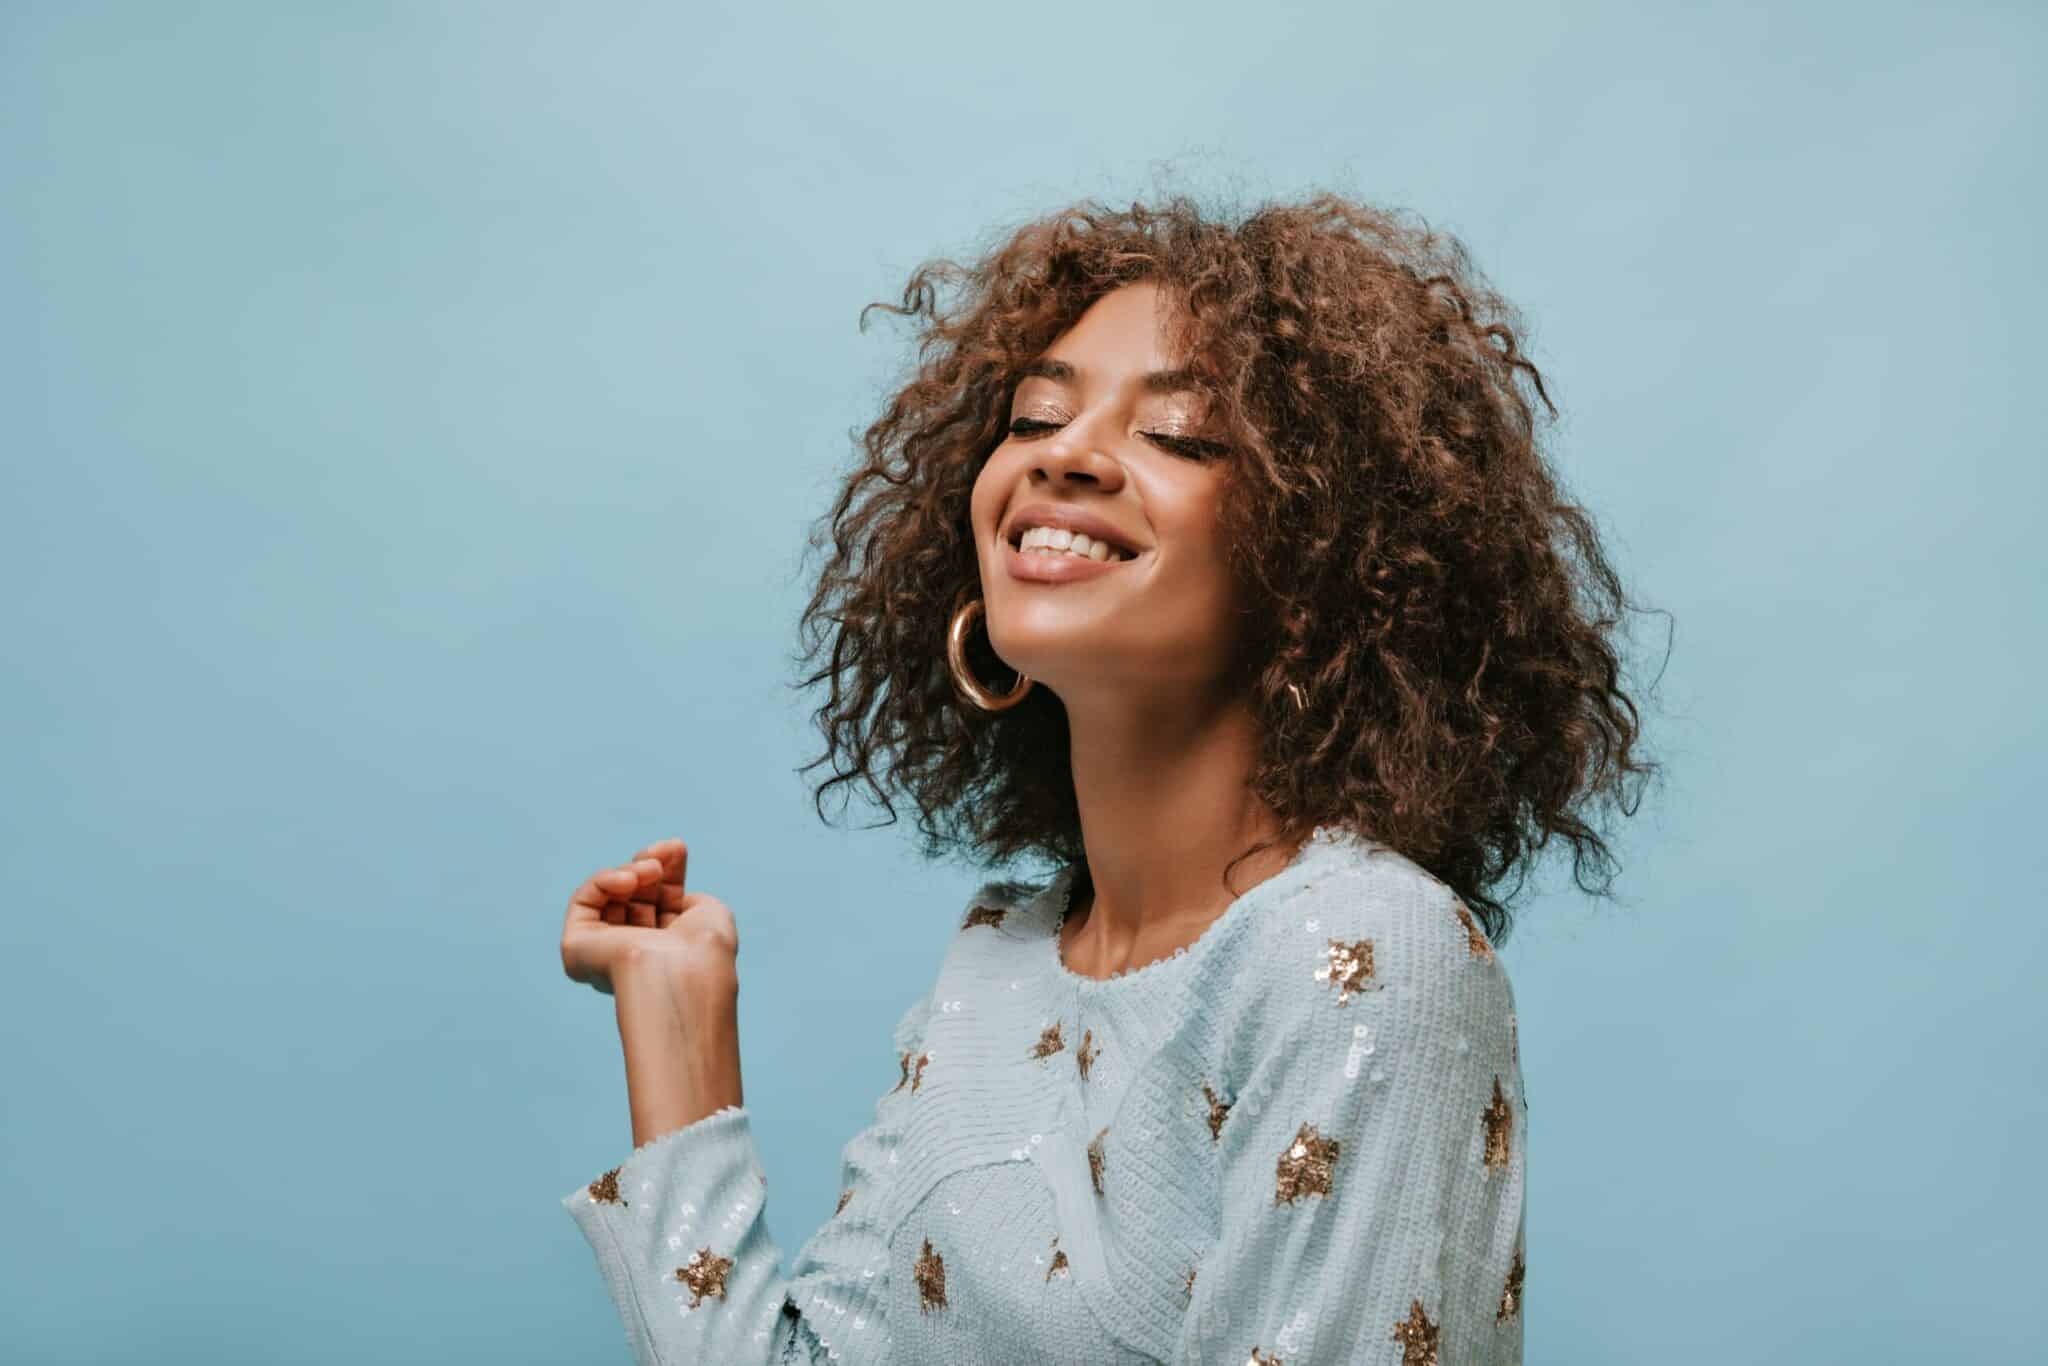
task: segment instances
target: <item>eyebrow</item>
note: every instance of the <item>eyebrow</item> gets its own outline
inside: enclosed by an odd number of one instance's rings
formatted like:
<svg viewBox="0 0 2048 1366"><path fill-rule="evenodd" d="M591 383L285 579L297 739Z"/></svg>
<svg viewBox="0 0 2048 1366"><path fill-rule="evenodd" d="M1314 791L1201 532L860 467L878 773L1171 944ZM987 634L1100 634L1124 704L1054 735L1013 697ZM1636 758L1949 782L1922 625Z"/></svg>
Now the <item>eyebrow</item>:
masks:
<svg viewBox="0 0 2048 1366"><path fill-rule="evenodd" d="M1185 391L1198 391L1201 387L1195 374L1190 368L1150 371L1140 378L1141 389L1147 393L1169 393ZM1038 377L1062 383L1073 383L1078 377L1078 370L1067 362L1042 357L1023 364L1018 373L1019 381L1025 378Z"/></svg>

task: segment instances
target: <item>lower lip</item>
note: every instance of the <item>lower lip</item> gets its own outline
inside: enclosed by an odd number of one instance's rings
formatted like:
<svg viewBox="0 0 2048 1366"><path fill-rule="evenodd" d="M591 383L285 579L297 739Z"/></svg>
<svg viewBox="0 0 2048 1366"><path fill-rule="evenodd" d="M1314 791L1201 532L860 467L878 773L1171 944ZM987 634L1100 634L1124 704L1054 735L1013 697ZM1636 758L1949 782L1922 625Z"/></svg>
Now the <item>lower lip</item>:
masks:
<svg viewBox="0 0 2048 1366"><path fill-rule="evenodd" d="M1005 540L1003 553L1008 572L1013 579L1052 584L1064 583L1095 578L1135 562L1135 558L1098 561L1066 553L1022 552Z"/></svg>

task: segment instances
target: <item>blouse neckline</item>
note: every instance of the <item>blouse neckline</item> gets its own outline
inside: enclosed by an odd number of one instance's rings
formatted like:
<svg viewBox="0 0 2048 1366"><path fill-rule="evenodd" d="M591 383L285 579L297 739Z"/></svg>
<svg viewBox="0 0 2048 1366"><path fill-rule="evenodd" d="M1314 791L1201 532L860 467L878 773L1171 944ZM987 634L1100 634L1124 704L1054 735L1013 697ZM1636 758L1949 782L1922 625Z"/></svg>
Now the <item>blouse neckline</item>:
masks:
<svg viewBox="0 0 2048 1366"><path fill-rule="evenodd" d="M1298 885L1315 851L1339 838L1341 832L1334 826L1318 825L1282 868L1236 898L1189 944L1174 949L1171 953L1099 978L1077 972L1065 965L1062 948L1063 926L1072 908L1072 894L1080 868L1078 861L1064 864L1044 893L1053 908L1046 955L1053 977L1083 991L1101 992L1141 984L1156 987L1185 970L1228 934L1233 925L1274 897Z"/></svg>

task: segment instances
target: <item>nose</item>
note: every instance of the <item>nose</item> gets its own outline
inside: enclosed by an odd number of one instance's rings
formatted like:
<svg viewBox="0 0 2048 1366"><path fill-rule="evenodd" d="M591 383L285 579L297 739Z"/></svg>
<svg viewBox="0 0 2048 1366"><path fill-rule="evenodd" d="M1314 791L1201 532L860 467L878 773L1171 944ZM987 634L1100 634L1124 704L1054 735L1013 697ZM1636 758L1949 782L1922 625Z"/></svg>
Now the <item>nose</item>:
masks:
<svg viewBox="0 0 2048 1366"><path fill-rule="evenodd" d="M1071 424L1038 447L1031 469L1032 477L1056 484L1087 484L1106 492L1115 492L1123 483L1123 469L1120 463L1106 454L1090 433L1077 430L1080 424Z"/></svg>

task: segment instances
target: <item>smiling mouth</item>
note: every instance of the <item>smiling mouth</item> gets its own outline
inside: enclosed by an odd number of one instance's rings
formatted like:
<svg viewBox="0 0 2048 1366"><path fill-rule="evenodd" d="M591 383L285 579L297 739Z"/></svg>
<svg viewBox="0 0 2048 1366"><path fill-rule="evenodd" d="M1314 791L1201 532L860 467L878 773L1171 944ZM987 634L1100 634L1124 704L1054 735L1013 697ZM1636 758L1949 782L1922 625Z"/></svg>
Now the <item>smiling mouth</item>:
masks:
<svg viewBox="0 0 2048 1366"><path fill-rule="evenodd" d="M1044 589L1119 577L1117 571L1130 566L1130 559L1108 558L1098 560L1089 555L1076 555L1069 550L1039 549L1021 550L1005 541L1001 553L1007 576L1011 581Z"/></svg>
<svg viewBox="0 0 2048 1366"><path fill-rule="evenodd" d="M1136 552L1080 533L1069 533L1051 528L1034 526L1024 530L1022 534L1009 542L1014 550L1028 558L1053 560L1080 559L1098 563L1118 563L1136 559Z"/></svg>

